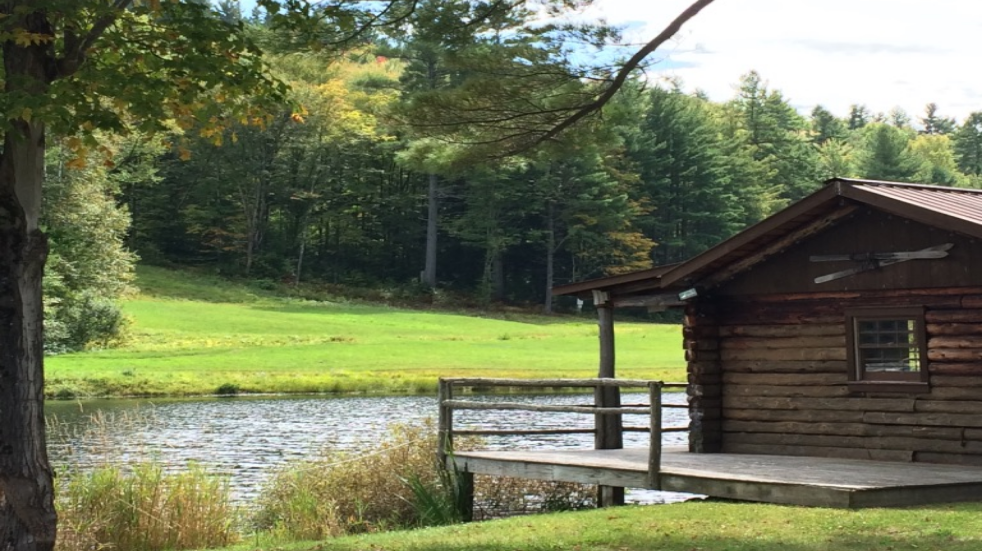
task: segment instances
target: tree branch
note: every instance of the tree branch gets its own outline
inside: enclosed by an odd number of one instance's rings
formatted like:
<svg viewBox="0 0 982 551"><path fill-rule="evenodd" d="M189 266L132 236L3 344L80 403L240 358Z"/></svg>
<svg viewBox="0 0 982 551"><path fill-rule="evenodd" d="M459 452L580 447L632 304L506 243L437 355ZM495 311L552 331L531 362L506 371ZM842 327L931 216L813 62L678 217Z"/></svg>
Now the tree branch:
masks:
<svg viewBox="0 0 982 551"><path fill-rule="evenodd" d="M698 14L702 9L711 4L714 0L697 0L678 16L659 34L634 54L624 65L601 95L594 101L582 107L575 113L547 131L533 142L533 146L552 139L581 120L602 108L625 83L630 73L650 54L676 34L684 24Z"/></svg>
<svg viewBox="0 0 982 551"><path fill-rule="evenodd" d="M119 12L126 9L131 4L133 0L114 0L107 13L96 20L85 36L80 38L72 31L66 29L65 36L65 54L57 63L58 77L62 78L70 76L76 72L85 60L86 53L102 35L117 19Z"/></svg>

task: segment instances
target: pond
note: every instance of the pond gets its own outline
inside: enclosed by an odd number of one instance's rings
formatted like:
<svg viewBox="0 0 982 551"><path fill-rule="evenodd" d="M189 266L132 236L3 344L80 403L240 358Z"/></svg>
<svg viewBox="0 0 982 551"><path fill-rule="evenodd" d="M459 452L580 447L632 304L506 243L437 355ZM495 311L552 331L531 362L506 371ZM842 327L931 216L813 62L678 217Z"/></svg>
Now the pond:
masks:
<svg viewBox="0 0 982 551"><path fill-rule="evenodd" d="M84 468L107 459L123 462L154 458L168 469L178 470L193 461L228 476L236 501L249 502L280 465L305 458L323 448L354 450L377 443L393 423L421 423L437 415L437 398L429 396L373 397L265 397L145 400L100 400L46 403L46 411L54 426L49 439L49 453L56 468L70 464ZM455 413L455 427L462 428L547 428L592 427L592 416L586 415L511 411L507 413L478 410ZM592 434L494 438L487 441L487 447L537 448L592 447ZM593 400L591 395L498 395L473 397L468 399L526 402L544 404L584 404ZM665 409L665 427L687 424L686 409ZM645 446L648 438L646 433L625 433L625 446ZM685 444L685 433L666 433L664 443L671 445ZM646 394L625 394L623 403L639 404L648 402ZM663 501L665 496L652 497L650 492L630 494L643 501ZM666 403L685 403L685 394L666 394ZM646 425L645 417L634 416L625 424Z"/></svg>

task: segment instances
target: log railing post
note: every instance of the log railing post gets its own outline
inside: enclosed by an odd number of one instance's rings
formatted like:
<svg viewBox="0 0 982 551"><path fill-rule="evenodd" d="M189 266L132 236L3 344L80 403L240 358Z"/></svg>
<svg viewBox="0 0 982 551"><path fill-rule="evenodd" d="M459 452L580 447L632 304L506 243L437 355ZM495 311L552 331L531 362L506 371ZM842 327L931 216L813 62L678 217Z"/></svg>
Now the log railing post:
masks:
<svg viewBox="0 0 982 551"><path fill-rule="evenodd" d="M662 389L663 383L659 381L653 381L648 384L649 391L650 417L650 430L648 480L648 489L660 489L660 469L662 449Z"/></svg>
<svg viewBox="0 0 982 551"><path fill-rule="evenodd" d="M453 385L451 381L446 379L441 378L439 381L438 392L438 460L441 467L447 467L447 457L448 453L452 452L453 444L453 408L446 404L453 399Z"/></svg>

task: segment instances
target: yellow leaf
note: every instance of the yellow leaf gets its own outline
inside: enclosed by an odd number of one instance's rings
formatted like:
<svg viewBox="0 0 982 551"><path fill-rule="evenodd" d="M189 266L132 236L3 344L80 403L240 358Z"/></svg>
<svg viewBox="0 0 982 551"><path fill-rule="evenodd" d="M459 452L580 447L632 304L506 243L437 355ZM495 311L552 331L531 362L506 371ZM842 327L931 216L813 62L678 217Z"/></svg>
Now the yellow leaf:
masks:
<svg viewBox="0 0 982 551"><path fill-rule="evenodd" d="M179 153L179 157L182 161L186 161L190 159L191 157L191 151L183 147L179 147L178 149Z"/></svg>
<svg viewBox="0 0 982 551"><path fill-rule="evenodd" d="M24 107L21 114L21 119L22 119L27 122L30 122L32 116L33 110L28 107Z"/></svg>
<svg viewBox="0 0 982 551"><path fill-rule="evenodd" d="M84 157L76 157L66 162L66 168L80 170L86 168L87 163Z"/></svg>

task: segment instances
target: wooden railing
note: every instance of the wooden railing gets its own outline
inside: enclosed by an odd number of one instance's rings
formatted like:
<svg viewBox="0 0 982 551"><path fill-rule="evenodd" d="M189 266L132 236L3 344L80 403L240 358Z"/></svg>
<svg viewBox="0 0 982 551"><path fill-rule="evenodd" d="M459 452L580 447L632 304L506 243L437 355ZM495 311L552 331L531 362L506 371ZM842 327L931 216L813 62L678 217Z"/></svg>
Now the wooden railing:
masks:
<svg viewBox="0 0 982 551"><path fill-rule="evenodd" d="M649 432L648 482L650 488L657 488L661 459L661 442L663 433L688 431L688 426L662 428L662 408L688 408L683 404L664 404L662 398L663 389L687 387L686 383L667 383L660 381L634 380L602 378L592 379L559 379L545 380L486 378L444 378L439 381L439 417L438 426L439 436L438 453L440 462L445 465L447 456L453 449L454 435L510 436L580 434L597 434L597 428L546 429L468 430L454 430L454 410L518 410L536 412L577 413L597 416L616 415L647 415L648 426L620 426L622 432ZM521 389L548 389L553 390L583 388L636 388L646 389L649 397L649 405L630 405L615 407L598 407L595 400L593 405L546 405L501 401L478 401L455 399L455 389L468 387L487 389L506 387Z"/></svg>

